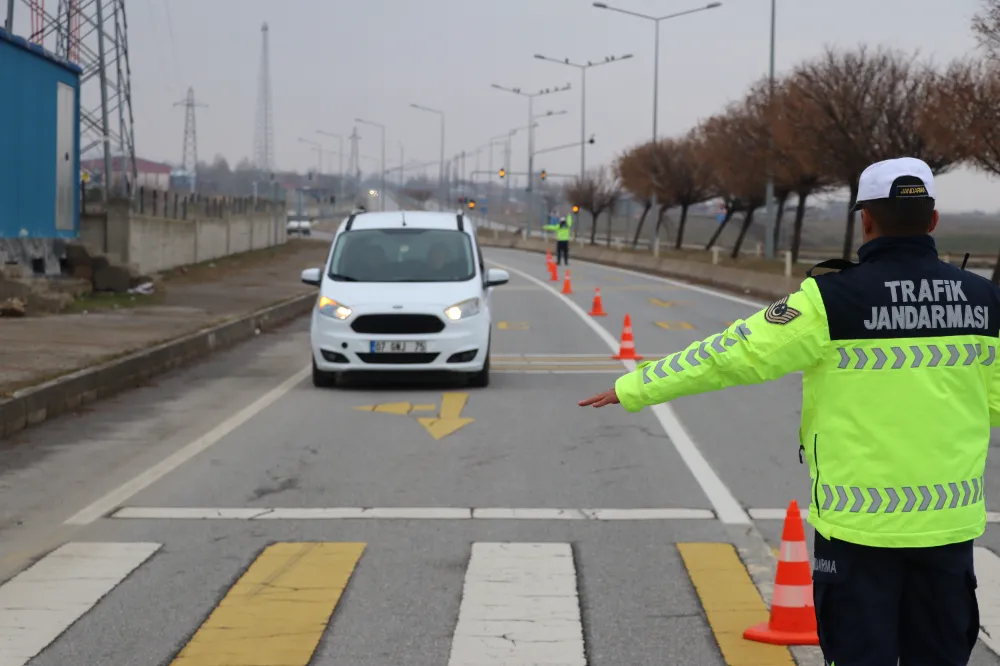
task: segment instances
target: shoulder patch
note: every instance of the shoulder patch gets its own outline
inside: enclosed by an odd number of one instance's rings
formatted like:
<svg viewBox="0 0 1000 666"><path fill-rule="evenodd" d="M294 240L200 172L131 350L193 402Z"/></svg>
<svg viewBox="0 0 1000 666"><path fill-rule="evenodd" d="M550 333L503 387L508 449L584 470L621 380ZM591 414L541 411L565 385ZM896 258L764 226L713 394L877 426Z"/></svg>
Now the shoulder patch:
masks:
<svg viewBox="0 0 1000 666"><path fill-rule="evenodd" d="M802 314L801 312L787 305L788 295L768 307L765 313L765 320L773 324L784 325L789 323Z"/></svg>

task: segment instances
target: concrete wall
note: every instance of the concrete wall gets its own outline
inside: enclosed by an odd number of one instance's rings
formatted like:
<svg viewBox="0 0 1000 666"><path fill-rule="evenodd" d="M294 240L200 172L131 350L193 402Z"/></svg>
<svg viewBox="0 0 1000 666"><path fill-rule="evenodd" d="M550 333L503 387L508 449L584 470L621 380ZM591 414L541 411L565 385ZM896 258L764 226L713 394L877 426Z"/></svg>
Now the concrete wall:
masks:
<svg viewBox="0 0 1000 666"><path fill-rule="evenodd" d="M241 213L227 212L221 217L174 219L131 212L127 202L110 202L106 214L89 214L81 217L81 240L106 253L112 261L135 264L141 273L149 274L230 255L284 244L288 240L283 219L274 220L272 214L250 211Z"/></svg>

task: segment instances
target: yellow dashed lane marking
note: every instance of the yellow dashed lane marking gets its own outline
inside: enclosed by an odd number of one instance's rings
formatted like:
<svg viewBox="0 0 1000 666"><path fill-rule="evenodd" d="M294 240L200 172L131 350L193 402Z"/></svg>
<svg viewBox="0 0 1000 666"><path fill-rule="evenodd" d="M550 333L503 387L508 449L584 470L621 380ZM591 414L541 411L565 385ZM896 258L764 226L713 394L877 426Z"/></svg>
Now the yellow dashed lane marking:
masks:
<svg viewBox="0 0 1000 666"><path fill-rule="evenodd" d="M666 330L693 330L694 326L688 322L661 322L654 322L656 326Z"/></svg>
<svg viewBox="0 0 1000 666"><path fill-rule="evenodd" d="M236 583L171 664L179 666L307 666L365 548L365 543L279 543L267 547Z"/></svg>
<svg viewBox="0 0 1000 666"><path fill-rule="evenodd" d="M769 619L769 612L732 544L722 543L679 543L678 547L726 664L730 666L794 666L794 661L788 648L745 640L742 636L744 629Z"/></svg>

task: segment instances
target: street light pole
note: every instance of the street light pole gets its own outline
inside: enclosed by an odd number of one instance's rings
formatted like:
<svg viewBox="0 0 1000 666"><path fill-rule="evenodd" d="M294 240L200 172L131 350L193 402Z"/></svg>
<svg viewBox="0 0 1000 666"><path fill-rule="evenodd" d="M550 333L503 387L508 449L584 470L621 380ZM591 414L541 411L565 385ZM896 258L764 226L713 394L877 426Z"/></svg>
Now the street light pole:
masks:
<svg viewBox="0 0 1000 666"><path fill-rule="evenodd" d="M445 115L443 111L411 103L410 107L423 111L436 114L440 116L440 152L439 175L439 186L441 190L441 205L444 206L448 196L448 189L445 183L446 164L445 159Z"/></svg>
<svg viewBox="0 0 1000 666"><path fill-rule="evenodd" d="M385 143L386 129L382 124L357 118L354 122L370 125L379 128L381 133L381 191L379 192L380 206L381 211L385 211L386 183L386 171L385 167L386 147Z"/></svg>
<svg viewBox="0 0 1000 666"><path fill-rule="evenodd" d="M528 200L530 208L531 194L534 182L533 173L534 141L534 126L533 103L535 98L545 95L566 91L571 89L571 84L568 83L563 86L555 88L546 88L534 93L525 93L519 88L507 88L494 83L490 86L501 91L509 92L524 97L528 98L528 171L526 192L528 193ZM530 218L529 216L528 229L530 234Z"/></svg>
<svg viewBox="0 0 1000 666"><path fill-rule="evenodd" d="M767 165L767 178L764 213L765 217L765 258L769 260L775 258L775 244L774 232L776 221L772 216L772 204L774 200L774 170L773 157L774 153L773 120L773 108L775 57L776 0L771 0L770 56L769 69L768 114L768 142Z"/></svg>
<svg viewBox="0 0 1000 666"><path fill-rule="evenodd" d="M633 54L626 54L620 57L612 56L606 56L603 61L594 63L589 61L585 64L581 64L570 62L569 59L560 60L539 54L533 56L537 59L547 61L572 67L579 69L581 73L581 154L580 178L584 178L585 170L586 132L586 74L588 69L596 66L613 63L632 58Z"/></svg>
<svg viewBox="0 0 1000 666"><path fill-rule="evenodd" d="M323 149L322 144L317 142L300 137L299 141L303 143L308 144L318 151L318 163L317 178L322 172L322 157Z"/></svg>
<svg viewBox="0 0 1000 666"><path fill-rule="evenodd" d="M648 20L653 22L655 31L654 40L654 74L653 97L653 142L657 142L658 132L658 86L659 80L660 22L686 15L717 8L722 6L722 2L711 2L701 7L696 8L658 17L639 13L610 6L603 2L593 2L593 7L613 11ZM658 235L654 242L654 252L658 252ZM657 205L657 198L654 191L652 200L653 207Z"/></svg>
<svg viewBox="0 0 1000 666"><path fill-rule="evenodd" d="M686 15L717 8L722 6L722 2L712 2L704 6L667 15L658 17L639 13L610 6L603 2L593 2L594 7L622 13L654 22L655 26L654 53L654 75L653 98L653 141L657 141L658 99L659 63L659 41L660 33L659 26L662 21Z"/></svg>
<svg viewBox="0 0 1000 666"><path fill-rule="evenodd" d="M344 190L343 143L343 136L336 134L326 132L321 130L317 130L318 134L329 137L338 139L339 167L339 188L338 197L342 205L344 196Z"/></svg>

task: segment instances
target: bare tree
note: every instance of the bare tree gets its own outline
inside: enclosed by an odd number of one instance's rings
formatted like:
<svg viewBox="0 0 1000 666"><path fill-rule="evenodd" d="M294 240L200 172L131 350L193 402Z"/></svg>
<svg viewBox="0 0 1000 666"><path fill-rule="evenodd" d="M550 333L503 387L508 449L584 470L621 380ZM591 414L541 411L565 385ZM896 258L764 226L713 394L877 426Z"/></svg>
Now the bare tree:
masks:
<svg viewBox="0 0 1000 666"><path fill-rule="evenodd" d="M592 217L590 240L591 245L596 244L596 224L601 213L605 211L612 202L608 194L615 189L615 180L610 176L607 167L601 167L586 174L583 179L577 178L567 190L567 198L571 204L589 212Z"/></svg>
<svg viewBox="0 0 1000 666"><path fill-rule="evenodd" d="M632 248L636 247L645 221L651 209L654 192L654 175L655 165L653 161L653 147L651 142L631 148L620 156L616 163L616 169L623 188L644 206L632 241Z"/></svg>
<svg viewBox="0 0 1000 666"><path fill-rule="evenodd" d="M972 30L980 46L986 51L987 57L993 60L1000 60L1000 0L983 0L982 5L982 10L972 18Z"/></svg>
<svg viewBox="0 0 1000 666"><path fill-rule="evenodd" d="M668 194L667 201L679 206L681 210L675 242L675 248L679 250L682 246L688 211L690 206L709 200L716 195L716 188L712 173L712 165L708 158L707 142L702 128L696 128L681 139L665 142L656 154L661 157L665 189Z"/></svg>
<svg viewBox="0 0 1000 666"><path fill-rule="evenodd" d="M764 154L760 149L760 134L765 131L761 117L747 112L743 104L732 104L725 114L709 118L702 126L705 138L706 157L712 168L721 190L732 198L738 200L744 213L743 223L731 253L732 258L738 257L742 244L753 221L754 213L764 204L766 183ZM709 245L714 244L725 225L720 225Z"/></svg>
<svg viewBox="0 0 1000 666"><path fill-rule="evenodd" d="M879 49L872 51L863 46L854 51L844 52L829 50L822 56L798 67L787 82L788 91L783 108L789 129L812 154L823 172L830 174L838 184L848 186L851 192L842 256L849 259L853 245L855 214L853 210L860 174L871 163L904 155L924 159L935 173L942 173L953 167L961 158L960 154L943 151L930 140L920 121L927 116L923 113L934 94L934 76L927 68L914 65L913 58L892 50Z"/></svg>
<svg viewBox="0 0 1000 666"><path fill-rule="evenodd" d="M600 192L604 204L607 212L606 245L610 248L612 237L612 225L614 209L623 196L623 189L620 178L613 172Z"/></svg>
<svg viewBox="0 0 1000 666"><path fill-rule="evenodd" d="M937 147L945 149L950 148L967 156L975 167L994 176L1000 176L1000 66L997 62L957 61L951 65L937 81L934 91L936 104L943 110L939 114L929 113L924 122L926 127L932 129L932 141ZM1000 255L991 278L994 284L1000 284Z"/></svg>

